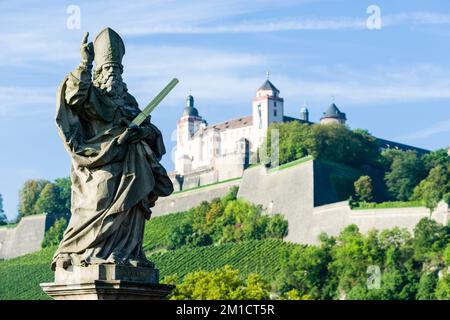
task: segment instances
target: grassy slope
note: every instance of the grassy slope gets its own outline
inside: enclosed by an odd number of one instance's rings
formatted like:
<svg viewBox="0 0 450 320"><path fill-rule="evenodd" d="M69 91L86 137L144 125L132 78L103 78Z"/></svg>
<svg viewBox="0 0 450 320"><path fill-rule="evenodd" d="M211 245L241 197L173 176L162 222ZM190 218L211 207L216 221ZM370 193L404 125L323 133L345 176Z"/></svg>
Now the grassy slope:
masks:
<svg viewBox="0 0 450 320"><path fill-rule="evenodd" d="M417 200L413 200L415 201L389 201L380 203L368 202L360 202L357 207L353 207L352 210L378 209L395 208L402 208L409 207L407 208L418 207L425 207L425 205L423 201Z"/></svg>
<svg viewBox="0 0 450 320"><path fill-rule="evenodd" d="M189 212L182 212L180 213L175 213L157 217L153 218L146 222L144 234L144 249L147 251L151 251L159 248L168 246L169 237L171 229L176 226L180 225L188 218Z"/></svg>
<svg viewBox="0 0 450 320"><path fill-rule="evenodd" d="M151 219L146 225L144 245L148 253L149 258L154 261L161 272L161 277L175 274L180 278L189 272L199 270L212 270L228 264L240 270L244 276L251 272L258 272L269 281L277 274L279 257L283 249L295 245L277 240L252 241L233 244L228 244L190 249L181 249L173 251L157 250L166 246L170 229L175 225L182 223L186 217L186 213L178 213ZM53 281L53 273L50 269L49 263L56 248L52 247L20 257L0 262L0 300L9 299L48 299L39 287L39 283Z"/></svg>
<svg viewBox="0 0 450 320"><path fill-rule="evenodd" d="M53 281L53 273L50 269L50 261L55 250L54 246L53 248L47 248L36 253L29 254L21 257L0 262L0 300L11 299L49 299L42 291L39 286L39 283Z"/></svg>
<svg viewBox="0 0 450 320"><path fill-rule="evenodd" d="M274 279L279 270L279 260L284 248L288 248L297 245L274 239L266 239L268 240L257 241L257 240L238 243L225 244L213 246L193 248L194 249L184 248L173 251L157 252L149 255L149 257L157 266L160 269L162 277L169 275L177 275L179 279L186 275L187 273L198 270L211 271L228 264L240 270L242 275L245 276L253 272L260 274L262 277L269 281Z"/></svg>

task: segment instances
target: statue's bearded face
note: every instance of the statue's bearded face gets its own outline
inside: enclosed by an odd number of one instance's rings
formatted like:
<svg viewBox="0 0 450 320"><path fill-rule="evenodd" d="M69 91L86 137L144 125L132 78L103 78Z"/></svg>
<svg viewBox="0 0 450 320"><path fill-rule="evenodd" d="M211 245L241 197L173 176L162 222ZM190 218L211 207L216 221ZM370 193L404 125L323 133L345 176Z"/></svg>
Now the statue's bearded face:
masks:
<svg viewBox="0 0 450 320"><path fill-rule="evenodd" d="M94 84L105 94L113 98L122 98L127 89L125 84L122 80L122 69L120 65L116 64L105 64L95 71L94 80Z"/></svg>

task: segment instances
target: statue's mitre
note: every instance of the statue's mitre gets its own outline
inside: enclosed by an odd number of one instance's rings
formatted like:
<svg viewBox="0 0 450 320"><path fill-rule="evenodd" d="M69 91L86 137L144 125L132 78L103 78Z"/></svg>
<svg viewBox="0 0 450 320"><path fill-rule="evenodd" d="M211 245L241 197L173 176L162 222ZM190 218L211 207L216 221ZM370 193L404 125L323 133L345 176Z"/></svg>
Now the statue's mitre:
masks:
<svg viewBox="0 0 450 320"><path fill-rule="evenodd" d="M105 28L97 35L93 42L95 55L94 59L97 67L101 66L107 63L116 63L121 65L122 59L125 52L125 47L123 41L119 35L119 34L110 28Z"/></svg>

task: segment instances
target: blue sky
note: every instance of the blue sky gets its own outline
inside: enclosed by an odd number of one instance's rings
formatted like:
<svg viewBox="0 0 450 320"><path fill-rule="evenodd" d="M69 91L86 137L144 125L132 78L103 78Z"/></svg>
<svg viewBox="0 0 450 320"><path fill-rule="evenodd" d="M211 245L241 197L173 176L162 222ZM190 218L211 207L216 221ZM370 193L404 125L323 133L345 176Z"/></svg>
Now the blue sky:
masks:
<svg viewBox="0 0 450 320"><path fill-rule="evenodd" d="M62 80L79 62L79 44L85 31L89 31L92 39L103 27L110 26L122 35L126 46L124 79L131 92L143 106L173 77L178 77L181 82L153 114L153 122L162 129L168 152L162 162L170 171L173 167L170 154L174 146L173 133L190 88L200 113L210 123L249 114L255 91L265 79L265 71L270 70L270 79L280 90L285 100L285 114L298 117L300 107L306 102L312 121L317 121L334 96L337 105L347 116L350 127L367 129L376 136L429 149L447 147L450 143L450 4L443 1L342 1L337 0L273 1L129 1L73 1L17 1L0 3L0 36L2 43L0 55L0 188L6 213L10 219L16 216L19 189L25 180L32 178L52 179L69 175L70 160L59 139L54 122L56 88ZM370 5L377 5L381 12L381 30L369 30L365 22L370 15L366 11ZM80 10L80 29L66 27L71 14L66 11L69 5L77 5Z"/></svg>

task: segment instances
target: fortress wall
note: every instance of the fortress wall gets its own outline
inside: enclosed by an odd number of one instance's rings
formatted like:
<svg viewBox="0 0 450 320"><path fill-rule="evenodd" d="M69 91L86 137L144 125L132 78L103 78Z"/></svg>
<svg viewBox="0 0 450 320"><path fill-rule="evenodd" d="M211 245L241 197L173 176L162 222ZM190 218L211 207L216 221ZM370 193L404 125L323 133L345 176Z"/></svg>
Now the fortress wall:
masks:
<svg viewBox="0 0 450 320"><path fill-rule="evenodd" d="M375 229L382 230L391 228L395 226L408 229L410 231L412 231L417 223L423 218L430 218L430 210L424 207L412 207L410 208L395 208L383 209L353 210L350 214L350 222L356 224L359 228L361 232L366 233L371 229Z"/></svg>
<svg viewBox="0 0 450 320"><path fill-rule="evenodd" d="M176 193L168 197L158 199L156 206L152 208L153 216L160 216L166 214L185 211L198 205L203 201L210 201L215 198L227 195L231 186L239 186L238 198L243 198L253 203L262 205L269 214L282 213L289 222L289 233L285 240L293 242L311 244L317 243L319 234L324 232L330 235L338 235L342 229L351 224L356 224L364 234L372 228L381 229L392 228L396 226L412 230L419 220L430 215L429 210L423 207L415 208L374 209L362 210L351 210L346 200L314 207L315 198L320 197L320 202L330 200L326 193L334 192L332 198L343 197L336 194L336 187L326 181L327 172L322 172L323 163L319 164L314 159L279 170L268 170L262 165L245 169L242 179L230 181ZM51 226L57 217L42 215L24 217L15 228L0 228L0 259L12 258L39 250L46 230ZM450 217L449 206L442 201L430 216L441 224L447 225ZM321 177L316 179L317 175Z"/></svg>
<svg viewBox="0 0 450 320"><path fill-rule="evenodd" d="M231 186L240 186L241 180L235 180L227 182L219 183L209 186L192 190L188 190L172 194L171 196L159 198L152 210L152 217L159 216L166 214L185 211L200 204L203 201L210 201L215 198L222 197L228 194Z"/></svg>
<svg viewBox="0 0 450 320"><path fill-rule="evenodd" d="M1 226L3 227L0 227L0 261L1 259L5 259L4 256L4 251L6 238L8 237L9 232L9 228L4 227L6 226Z"/></svg>
<svg viewBox="0 0 450 320"><path fill-rule="evenodd" d="M422 207L396 208L376 209L352 210L346 201L317 207L313 211L313 217L314 233L319 234L322 232L335 236L339 234L342 229L351 224L356 224L362 233L366 233L371 229L376 229L381 230L396 227L405 228L412 231L416 224L423 218L430 217L429 209ZM441 223L442 221L437 221Z"/></svg>
<svg viewBox="0 0 450 320"><path fill-rule="evenodd" d="M318 243L318 236L323 232L332 235L338 235L342 229L351 224L356 224L362 233L366 233L371 229L381 230L396 227L405 228L412 231L415 225L424 217L430 217L442 224L447 225L450 215L448 205L442 202L431 215L428 208L420 207L355 210L351 210L347 201L341 201L314 207L315 197L320 197L320 202L324 202L329 196L322 194L333 192L333 199L337 197L335 190L330 190L331 186L329 183L323 183L328 168L322 172L323 164L314 160L310 160L275 172L269 172L262 166L247 169L244 173L238 195L239 198L244 198L254 203L263 205L269 214L282 213L289 222L289 233L285 240L298 243L313 244ZM317 175L322 177L316 180ZM344 195L340 195L341 200Z"/></svg>
<svg viewBox="0 0 450 320"><path fill-rule="evenodd" d="M354 183L360 176L364 174L362 171L344 165L338 164L323 160L314 160L314 206L319 206L346 200L354 193Z"/></svg>
<svg viewBox="0 0 450 320"><path fill-rule="evenodd" d="M444 225L449 225L450 219L450 209L448 204L443 201L441 201L433 212L431 216L432 218L433 219L440 223Z"/></svg>
<svg viewBox="0 0 450 320"><path fill-rule="evenodd" d="M44 238L45 232L47 230L51 227L58 218L62 217L62 215L35 215L22 218L17 226L13 228L0 228L0 259L7 259L16 257L41 250L41 244Z"/></svg>
<svg viewBox="0 0 450 320"><path fill-rule="evenodd" d="M313 161L311 160L304 163L276 171L268 170L262 165L245 170L238 194L238 198L244 198L256 204L261 204L271 214L282 213L287 219L289 223L289 233L286 240L294 242L307 242L310 236L311 218L313 207Z"/></svg>
<svg viewBox="0 0 450 320"><path fill-rule="evenodd" d="M347 201L342 201L335 203L316 207L312 210L312 214L311 218L313 222L312 223L311 233L312 235L307 243L317 243L318 241L317 236L323 232L329 235L337 235L342 229L351 224L349 215L350 217L351 210L349 206ZM324 219L326 221L321 221Z"/></svg>
<svg viewBox="0 0 450 320"><path fill-rule="evenodd" d="M22 218L18 225L14 228L4 228L0 229L0 259L7 259L19 256L40 250L42 241L46 230L47 219L46 215L36 215Z"/></svg>

